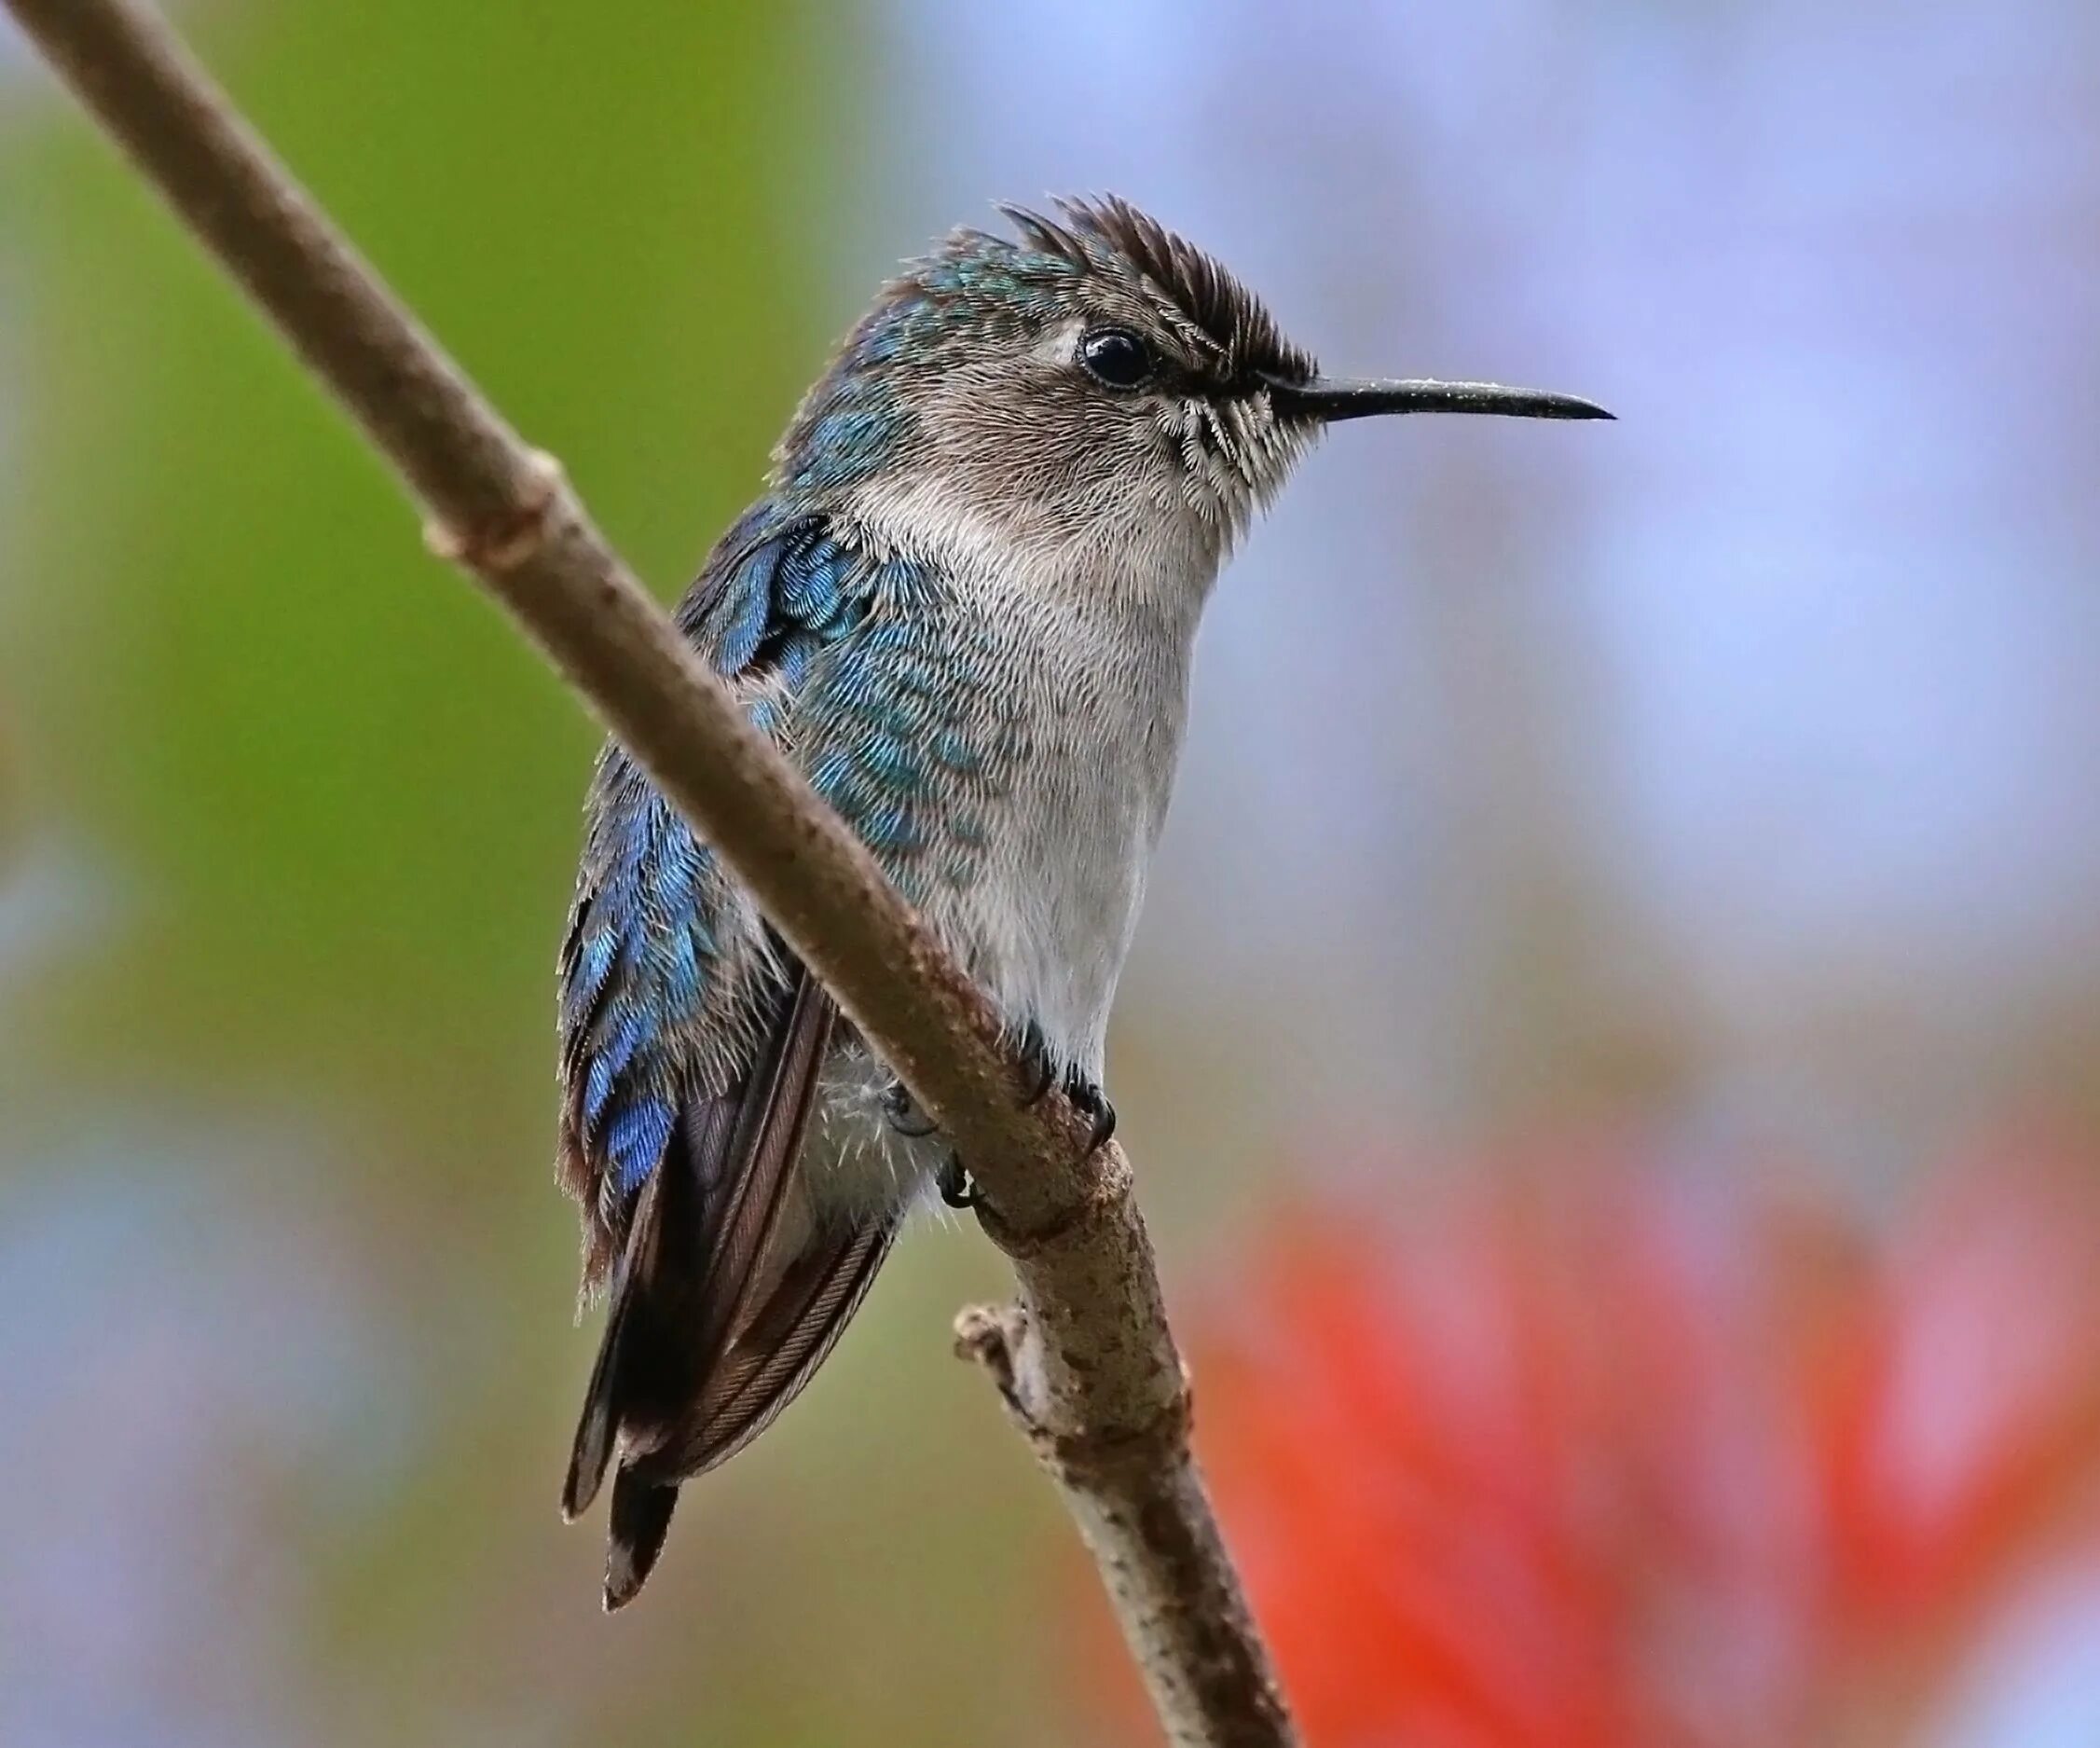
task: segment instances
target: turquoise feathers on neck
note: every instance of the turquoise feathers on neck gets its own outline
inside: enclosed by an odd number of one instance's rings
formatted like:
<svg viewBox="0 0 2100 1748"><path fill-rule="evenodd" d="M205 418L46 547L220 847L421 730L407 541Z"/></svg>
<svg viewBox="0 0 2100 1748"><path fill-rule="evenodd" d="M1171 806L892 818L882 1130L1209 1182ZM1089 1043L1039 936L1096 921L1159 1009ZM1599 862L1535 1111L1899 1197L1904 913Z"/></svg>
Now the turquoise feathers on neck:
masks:
<svg viewBox="0 0 2100 1748"><path fill-rule="evenodd" d="M1041 323L1069 305L1080 268L1067 257L1026 249L982 232L965 232L887 286L874 308L855 326L803 404L775 455L775 489L821 496L860 484L911 454L916 432L908 379L968 342L1004 339L1023 325Z"/></svg>

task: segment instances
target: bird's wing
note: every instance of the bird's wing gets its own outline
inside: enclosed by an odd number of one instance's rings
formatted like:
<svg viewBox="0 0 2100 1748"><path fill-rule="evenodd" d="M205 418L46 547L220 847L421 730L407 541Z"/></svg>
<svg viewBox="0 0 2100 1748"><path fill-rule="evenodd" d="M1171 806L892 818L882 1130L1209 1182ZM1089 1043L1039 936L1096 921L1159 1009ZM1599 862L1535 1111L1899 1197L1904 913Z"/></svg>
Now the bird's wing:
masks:
<svg viewBox="0 0 2100 1748"><path fill-rule="evenodd" d="M693 1098L736 1096L793 970L711 847L701 842L616 743L599 757L587 804L585 845L558 970L561 1101L559 1174L584 1218L586 1293L604 1287L657 1165ZM789 521L762 505L723 538L680 612L681 625L762 730L784 740L800 694L824 654L847 640L868 620L874 571L816 520Z"/></svg>
<svg viewBox="0 0 2100 1748"><path fill-rule="evenodd" d="M889 1217L832 1229L815 1218L794 1171L837 1018L832 1001L765 929L714 858L615 747L603 758L593 791L584 863L561 962L562 1177L583 1205L587 1287L608 1287L608 1320L579 1423L562 1504L571 1517L589 1505L617 1454L606 1598L615 1607L638 1590L662 1545L679 1481L717 1464L750 1439L803 1388L858 1304L895 1236ZM782 738L792 735L804 693L867 622L883 575L812 522L731 534L680 615L695 643L739 693L755 724Z"/></svg>

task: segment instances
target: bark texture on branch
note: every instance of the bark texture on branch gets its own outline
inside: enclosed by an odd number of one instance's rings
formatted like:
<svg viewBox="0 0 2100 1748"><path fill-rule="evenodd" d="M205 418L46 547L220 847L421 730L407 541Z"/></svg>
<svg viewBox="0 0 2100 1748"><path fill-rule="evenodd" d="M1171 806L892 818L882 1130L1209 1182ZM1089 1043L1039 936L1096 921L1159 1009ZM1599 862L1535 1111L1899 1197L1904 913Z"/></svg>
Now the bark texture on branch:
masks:
<svg viewBox="0 0 2100 1748"><path fill-rule="evenodd" d="M1125 1157L1115 1146L1086 1158L1089 1125L1061 1096L1023 1105L1024 1076L991 1007L885 880L868 852L741 713L594 526L553 460L525 444L327 221L158 20L129 0L6 0L6 5L89 111L338 399L425 507L431 547L475 575L758 896L767 914L957 1148L988 1201L982 1224L1016 1267L1018 1302L963 1316L958 1346L985 1366L1046 1469L1057 1480L1097 1562L1170 1741L1225 1748L1282 1748L1296 1737L1188 1448L1189 1397Z"/></svg>

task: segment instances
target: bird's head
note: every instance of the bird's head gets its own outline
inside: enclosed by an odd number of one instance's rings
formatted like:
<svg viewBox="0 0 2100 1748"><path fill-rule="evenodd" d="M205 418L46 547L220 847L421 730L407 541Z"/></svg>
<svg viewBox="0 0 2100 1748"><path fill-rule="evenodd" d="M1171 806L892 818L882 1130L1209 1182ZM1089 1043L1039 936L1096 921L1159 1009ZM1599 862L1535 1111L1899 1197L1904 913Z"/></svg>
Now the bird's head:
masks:
<svg viewBox="0 0 2100 1748"><path fill-rule="evenodd" d="M1124 200L1059 200L1057 217L1005 207L1015 239L960 229L887 284L805 399L775 458L777 487L885 509L876 520L967 529L973 537L1043 543L1140 544L1165 539L1221 556L1327 424L1371 415L1431 410L1555 418L1609 418L1588 401L1494 385L1413 380L1349 381L1322 377L1311 354L1288 339L1264 304L1220 263Z"/></svg>

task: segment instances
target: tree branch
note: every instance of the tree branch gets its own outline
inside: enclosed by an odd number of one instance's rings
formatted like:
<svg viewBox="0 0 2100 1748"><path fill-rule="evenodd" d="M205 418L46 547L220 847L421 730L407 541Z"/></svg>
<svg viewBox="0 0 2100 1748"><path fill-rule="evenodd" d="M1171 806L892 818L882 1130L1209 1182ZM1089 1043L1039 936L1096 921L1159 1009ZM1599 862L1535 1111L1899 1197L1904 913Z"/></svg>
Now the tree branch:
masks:
<svg viewBox="0 0 2100 1748"><path fill-rule="evenodd" d="M985 1365L1039 1458L1061 1486L1105 1581L1168 1737L1175 1743L1279 1748L1295 1735L1188 1448L1189 1397L1125 1158L1115 1147L1086 1157L1087 1122L1060 1097L1023 1106L1023 1075L993 1009L891 888L866 849L754 729L592 524L552 459L527 447L347 243L159 21L127 0L5 0L75 93L333 392L428 511L430 546L479 578L689 819L729 860L801 957L956 1145L988 1200L982 1224L1016 1267L1018 1303L963 1315L958 1348Z"/></svg>

